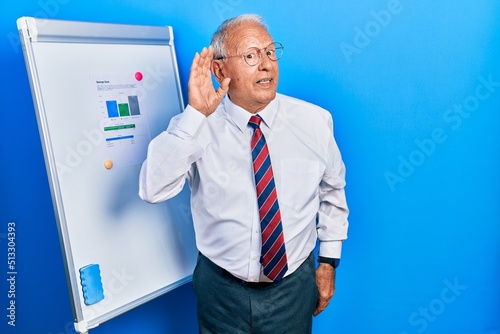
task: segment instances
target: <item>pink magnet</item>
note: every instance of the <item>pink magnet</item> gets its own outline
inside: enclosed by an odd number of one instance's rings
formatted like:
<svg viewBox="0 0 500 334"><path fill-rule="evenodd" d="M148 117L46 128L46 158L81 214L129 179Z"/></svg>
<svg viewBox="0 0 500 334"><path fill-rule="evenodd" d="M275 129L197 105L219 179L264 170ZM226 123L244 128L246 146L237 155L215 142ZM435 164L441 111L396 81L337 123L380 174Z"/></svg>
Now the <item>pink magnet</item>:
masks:
<svg viewBox="0 0 500 334"><path fill-rule="evenodd" d="M143 74L140 72L136 72L135 75L135 77L137 81L141 81L143 78Z"/></svg>

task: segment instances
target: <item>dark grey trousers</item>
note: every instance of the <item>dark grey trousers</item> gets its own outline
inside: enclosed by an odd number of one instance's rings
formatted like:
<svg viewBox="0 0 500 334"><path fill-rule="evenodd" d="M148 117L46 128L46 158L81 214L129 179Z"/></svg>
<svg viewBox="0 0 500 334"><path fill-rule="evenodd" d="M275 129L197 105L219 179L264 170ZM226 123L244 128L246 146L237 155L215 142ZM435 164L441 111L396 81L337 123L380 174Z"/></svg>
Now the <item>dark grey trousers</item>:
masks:
<svg viewBox="0 0 500 334"><path fill-rule="evenodd" d="M316 306L318 299L318 292L315 279L315 262L312 254L294 273L284 278L281 282L258 286L244 283L216 265L200 253L193 276L193 285L197 300L199 331L203 334L299 334L310 334L312 330L312 313Z"/></svg>

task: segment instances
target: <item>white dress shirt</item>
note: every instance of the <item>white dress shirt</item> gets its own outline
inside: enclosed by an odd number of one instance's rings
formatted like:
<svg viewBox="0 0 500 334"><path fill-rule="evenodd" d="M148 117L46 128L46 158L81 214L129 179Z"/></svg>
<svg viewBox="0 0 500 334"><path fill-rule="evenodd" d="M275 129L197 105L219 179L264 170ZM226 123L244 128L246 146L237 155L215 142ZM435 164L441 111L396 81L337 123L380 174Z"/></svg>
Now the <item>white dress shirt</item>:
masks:
<svg viewBox="0 0 500 334"><path fill-rule="evenodd" d="M154 203L169 199L181 191L187 178L191 189L191 206L197 246L206 257L238 278L248 281L267 281L259 261L261 249L260 224L253 171L250 144L253 131L248 122L252 114L236 105L226 96L215 112L207 117L188 105L184 112L172 118L167 130L153 139L149 145L147 158L141 169L139 195L143 200ZM314 249L318 237L320 242L319 256L340 259L342 242L347 238L348 212L344 191L345 181L345 168L338 148L333 136L333 123L330 113L315 105L277 93L276 98L264 109L258 113L262 118L261 129L267 141L273 169L281 214L288 261L288 270L285 276L293 273Z"/></svg>

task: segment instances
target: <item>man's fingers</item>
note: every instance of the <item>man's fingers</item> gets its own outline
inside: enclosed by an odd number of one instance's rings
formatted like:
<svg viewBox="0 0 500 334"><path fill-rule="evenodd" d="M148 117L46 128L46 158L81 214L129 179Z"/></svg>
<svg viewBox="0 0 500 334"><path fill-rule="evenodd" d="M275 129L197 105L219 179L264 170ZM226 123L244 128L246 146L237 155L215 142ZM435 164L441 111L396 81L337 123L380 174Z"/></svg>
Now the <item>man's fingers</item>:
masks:
<svg viewBox="0 0 500 334"><path fill-rule="evenodd" d="M194 76L195 73L198 67L198 63L200 58L200 54L197 52L194 57L191 65L190 72L190 76Z"/></svg>
<svg viewBox="0 0 500 334"><path fill-rule="evenodd" d="M330 299L324 299L320 298L318 301L318 304L316 308L313 313L314 316L316 316L326 309L327 305L328 306Z"/></svg>
<svg viewBox="0 0 500 334"><path fill-rule="evenodd" d="M200 54L200 58L199 65L204 69L210 69L210 65L213 57L213 48L211 47L208 48L204 47L201 52Z"/></svg>
<svg viewBox="0 0 500 334"><path fill-rule="evenodd" d="M207 116L213 113L224 97L229 89L230 78L226 78L222 81L219 88L215 89L212 81L211 72L211 63L212 65L214 51L212 47L204 47L200 52L195 54L191 67L188 84L188 103L194 108Z"/></svg>
<svg viewBox="0 0 500 334"><path fill-rule="evenodd" d="M194 57L191 65L190 72L193 77L197 77L196 76L201 74L204 70L206 70L210 71L210 67L211 59L213 54L213 50L211 51L205 47L204 47L201 52L197 52Z"/></svg>

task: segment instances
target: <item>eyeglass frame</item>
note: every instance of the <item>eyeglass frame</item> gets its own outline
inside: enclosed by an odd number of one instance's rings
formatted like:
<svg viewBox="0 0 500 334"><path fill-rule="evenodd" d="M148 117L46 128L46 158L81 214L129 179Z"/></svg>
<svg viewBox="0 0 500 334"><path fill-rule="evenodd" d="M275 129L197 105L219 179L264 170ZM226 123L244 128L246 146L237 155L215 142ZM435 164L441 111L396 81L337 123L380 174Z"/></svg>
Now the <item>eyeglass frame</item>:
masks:
<svg viewBox="0 0 500 334"><path fill-rule="evenodd" d="M251 47L247 49L244 53L238 55L228 56L224 56L213 59L216 60L222 60L230 58L239 57L243 57L244 60L246 64L253 67L261 63L262 59L262 50L266 51L266 56L272 61L278 61L283 55L284 51L284 47L281 43L277 42L273 42L263 48ZM249 53L247 52L254 49L258 50L257 51L258 57L258 61L254 64L249 64L246 57ZM276 50L281 50L281 54L279 58L273 59L270 56L267 52L272 50L267 50L271 45L275 45L274 53L276 56Z"/></svg>

